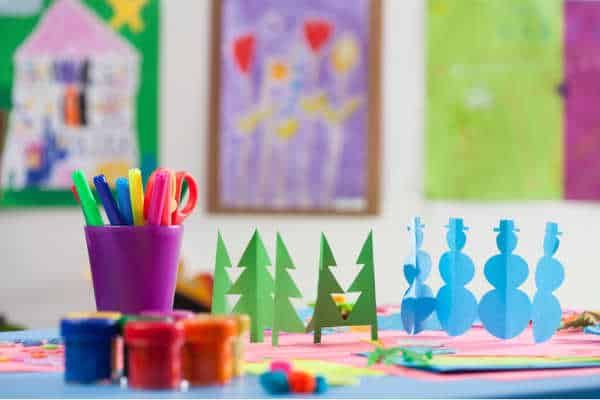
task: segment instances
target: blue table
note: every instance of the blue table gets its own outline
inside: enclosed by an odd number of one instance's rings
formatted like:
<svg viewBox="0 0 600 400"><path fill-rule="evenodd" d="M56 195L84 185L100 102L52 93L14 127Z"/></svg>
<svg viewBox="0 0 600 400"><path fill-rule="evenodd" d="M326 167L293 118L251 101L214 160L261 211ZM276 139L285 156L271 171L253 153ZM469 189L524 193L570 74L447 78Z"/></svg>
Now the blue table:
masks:
<svg viewBox="0 0 600 400"><path fill-rule="evenodd" d="M417 398L446 398L450 397L463 398L467 397L520 398L576 397L581 398L600 398L600 375L597 376L577 377L502 382L490 380L472 379L448 382L440 382L401 377L363 377L360 386L332 388L325 394L318 397L349 398L396 398L400 397ZM258 384L256 377L248 376L238 380L224 387L195 388L185 392L179 391L139 391L122 388L116 385L97 385L93 386L75 385L65 385L62 373L0 373L0 397L101 398L105 397L134 398L138 397L183 398L263 398L268 396ZM0 341L11 341L17 339L37 339L57 337L57 330L42 330L5 333L0 333Z"/></svg>

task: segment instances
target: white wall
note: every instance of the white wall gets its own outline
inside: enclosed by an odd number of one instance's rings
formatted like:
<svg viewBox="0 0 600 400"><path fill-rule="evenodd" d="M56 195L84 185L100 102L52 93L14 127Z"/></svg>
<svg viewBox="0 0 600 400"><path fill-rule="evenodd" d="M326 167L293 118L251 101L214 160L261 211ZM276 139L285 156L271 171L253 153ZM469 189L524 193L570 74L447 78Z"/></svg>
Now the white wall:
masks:
<svg viewBox="0 0 600 400"><path fill-rule="evenodd" d="M429 202L422 198L424 82L424 0L386 0L383 12L383 109L382 209L381 216L370 218L272 217L242 217L210 216L205 213L205 203L186 223L184 255L196 270L211 268L217 229L221 229L235 263L255 227L259 228L271 250L276 231L281 231L298 266L294 275L307 300L315 295L319 235L322 230L327 234L339 264L338 275L343 285L349 283L357 269L353 262L369 229L374 230L378 298L380 302L399 302L406 285L401 270L402 261L410 249L406 227L411 215L421 215L426 222L424 247L432 255L434 266L430 282L436 291L440 284L437 262L445 247L445 225L449 216L462 216L471 228L465 251L473 257L478 273L470 286L479 298L489 287L482 274L482 264L496 252L494 228L500 218L514 218L521 229L518 251L533 265L541 255L545 220L550 219L557 221L565 234L557 256L564 261L567 279L558 293L563 305L570 307L593 307L598 305L595 287L600 277L596 244L600 235L600 207L584 203L540 202L501 204ZM91 286L85 279L87 260L82 229L83 219L78 209L0 212L0 252L1 256L0 309L13 319L35 327L54 326L60 314L72 310L93 309ZM165 166L192 171L204 188L206 180L206 125L208 102L209 0L170 0L164 2L164 15L162 101L162 159ZM525 287L533 295L533 280L531 276Z"/></svg>

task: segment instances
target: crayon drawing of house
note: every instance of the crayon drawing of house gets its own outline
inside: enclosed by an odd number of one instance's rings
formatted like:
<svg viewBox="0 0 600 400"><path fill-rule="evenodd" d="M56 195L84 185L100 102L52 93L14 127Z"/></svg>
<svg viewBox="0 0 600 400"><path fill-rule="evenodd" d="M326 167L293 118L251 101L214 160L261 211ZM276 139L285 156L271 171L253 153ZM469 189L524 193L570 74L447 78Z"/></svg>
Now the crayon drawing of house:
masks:
<svg viewBox="0 0 600 400"><path fill-rule="evenodd" d="M38 25L15 52L12 96L13 108L10 118L6 146L2 161L2 183L5 188L18 190L26 188L64 189L70 187L70 174L76 168L82 168L88 175L105 173L109 179L126 174L126 170L139 162L136 123L136 101L138 88L140 55L130 43L116 33L101 19L77 0L55 0L40 19Z"/></svg>

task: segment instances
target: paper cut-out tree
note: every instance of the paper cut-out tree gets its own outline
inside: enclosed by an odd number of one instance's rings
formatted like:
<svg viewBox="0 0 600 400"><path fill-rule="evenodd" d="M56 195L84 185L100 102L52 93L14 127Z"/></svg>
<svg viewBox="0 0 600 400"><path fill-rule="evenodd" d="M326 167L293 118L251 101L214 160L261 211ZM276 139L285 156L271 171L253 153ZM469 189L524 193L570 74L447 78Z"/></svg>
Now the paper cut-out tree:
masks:
<svg viewBox="0 0 600 400"><path fill-rule="evenodd" d="M302 294L294 282L287 269L295 269L295 266L291 258L283 240L278 232L276 239L275 281L275 283L273 324L272 331L272 345L277 347L279 331L292 332L304 332L305 328L303 323L296 312L289 298L301 298Z"/></svg>
<svg viewBox="0 0 600 400"><path fill-rule="evenodd" d="M337 306L332 297L332 294L344 292L329 268L337 265L330 247L324 234L321 237L317 298L312 319L306 329L307 333L314 330L313 343L321 343L321 331L323 327L329 327L342 326L346 325Z"/></svg>
<svg viewBox="0 0 600 400"><path fill-rule="evenodd" d="M264 338L264 329L271 326L273 319L273 299L272 295L274 288L274 284L273 279L267 268L271 263L267 251L257 230L256 229L242 256L237 266L244 269L227 294L239 294L241 296L231 312L236 313L244 313L249 315L251 319L250 338L252 342L263 342Z"/></svg>
<svg viewBox="0 0 600 400"><path fill-rule="evenodd" d="M232 264L226 247L219 230L218 234L213 282L213 292L211 310L212 314L227 314L229 311L229 306L227 302L227 295L232 283L226 269L231 267Z"/></svg>
<svg viewBox="0 0 600 400"><path fill-rule="evenodd" d="M376 307L376 297L374 267L372 230L365 241L357 259L355 263L364 265L347 292L361 292L361 293L354 305L350 314L346 322L347 325L371 325L371 340L378 340L378 331Z"/></svg>

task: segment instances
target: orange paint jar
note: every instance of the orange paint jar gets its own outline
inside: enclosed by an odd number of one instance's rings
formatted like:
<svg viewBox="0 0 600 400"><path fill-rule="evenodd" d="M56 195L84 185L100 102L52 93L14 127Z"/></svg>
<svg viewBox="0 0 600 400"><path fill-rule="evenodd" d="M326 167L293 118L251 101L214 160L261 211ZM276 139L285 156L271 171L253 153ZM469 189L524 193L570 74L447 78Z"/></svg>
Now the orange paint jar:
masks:
<svg viewBox="0 0 600 400"><path fill-rule="evenodd" d="M248 315L244 314L231 315L230 318L234 320L236 324L236 333L233 342L233 361L232 372L233 376L239 376L243 375L243 371L245 355L245 345L247 341L247 334L250 328L250 319Z"/></svg>
<svg viewBox="0 0 600 400"><path fill-rule="evenodd" d="M226 384L231 380L233 363L233 340L237 331L235 321L225 317L203 316L182 321L185 337L185 341L182 358L183 362L183 376L192 385L199 386L203 385Z"/></svg>

